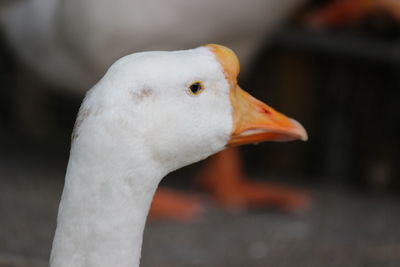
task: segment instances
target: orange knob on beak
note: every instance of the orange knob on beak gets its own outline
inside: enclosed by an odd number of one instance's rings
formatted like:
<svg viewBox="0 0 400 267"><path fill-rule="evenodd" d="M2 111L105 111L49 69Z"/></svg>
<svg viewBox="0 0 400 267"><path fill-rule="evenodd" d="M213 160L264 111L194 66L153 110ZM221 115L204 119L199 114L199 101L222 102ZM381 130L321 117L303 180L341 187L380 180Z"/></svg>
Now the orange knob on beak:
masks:
<svg viewBox="0 0 400 267"><path fill-rule="evenodd" d="M233 109L233 127L228 146L232 146L251 143L256 143L264 141L281 141L302 140L304 141L308 139L307 133L301 124L294 120L289 118L253 97L237 85L237 77L240 68L238 59L233 51L223 46L212 44L206 46L215 54L223 69L230 86L230 98Z"/></svg>

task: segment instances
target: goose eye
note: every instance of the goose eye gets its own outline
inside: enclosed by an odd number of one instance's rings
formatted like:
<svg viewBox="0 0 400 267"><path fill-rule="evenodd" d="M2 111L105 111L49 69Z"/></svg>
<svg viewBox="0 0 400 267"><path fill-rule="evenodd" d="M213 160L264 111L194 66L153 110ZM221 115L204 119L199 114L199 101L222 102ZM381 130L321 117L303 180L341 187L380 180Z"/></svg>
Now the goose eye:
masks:
<svg viewBox="0 0 400 267"><path fill-rule="evenodd" d="M199 95L204 89L204 87L202 83L197 81L193 83L189 86L189 93L192 95Z"/></svg>

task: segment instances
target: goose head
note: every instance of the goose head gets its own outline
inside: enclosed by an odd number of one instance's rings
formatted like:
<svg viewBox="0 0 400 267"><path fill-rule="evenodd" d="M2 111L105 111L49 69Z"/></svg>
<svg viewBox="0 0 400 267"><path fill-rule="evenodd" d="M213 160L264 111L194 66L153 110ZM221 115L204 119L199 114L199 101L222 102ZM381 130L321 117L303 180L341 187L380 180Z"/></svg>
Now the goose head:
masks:
<svg viewBox="0 0 400 267"><path fill-rule="evenodd" d="M107 144L115 150L122 143L125 148L131 144L141 144L141 150L170 171L200 160L229 146L270 141L307 140L307 134L303 127L296 121L285 116L241 89L237 83L237 77L239 73L239 61L234 52L226 47L212 44L190 50L167 52L150 52L136 53L122 58L112 65L100 82L88 93L82 106L74 136L78 136L75 141L83 143L80 132L91 132L85 139L96 140L100 146ZM95 128L101 126L102 130L82 129L89 127ZM91 118L93 123L82 122ZM131 153L137 152L137 146ZM100 124L95 118L102 120Z"/></svg>

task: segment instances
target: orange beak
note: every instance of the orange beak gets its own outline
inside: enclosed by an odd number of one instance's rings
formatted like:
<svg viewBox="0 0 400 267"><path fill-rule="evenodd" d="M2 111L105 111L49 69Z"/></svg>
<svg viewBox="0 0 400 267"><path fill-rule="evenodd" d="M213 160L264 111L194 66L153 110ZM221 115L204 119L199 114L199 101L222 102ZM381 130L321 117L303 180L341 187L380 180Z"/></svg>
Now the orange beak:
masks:
<svg viewBox="0 0 400 267"><path fill-rule="evenodd" d="M233 109L233 130L229 141L228 146L240 145L250 143L256 143L264 141L276 141L307 140L307 133L301 124L294 120L278 112L264 103L258 100L237 86L237 88L231 91L231 101Z"/></svg>
<svg viewBox="0 0 400 267"><path fill-rule="evenodd" d="M228 146L233 146L251 143L257 143L265 141L282 141L301 140L306 141L308 137L306 132L302 125L295 120L291 119L275 110L264 103L258 100L240 88L237 84L237 76L239 72L239 62L233 51L223 46L211 44L206 46L214 53L224 70L225 75L230 85L230 96L233 109L233 127Z"/></svg>

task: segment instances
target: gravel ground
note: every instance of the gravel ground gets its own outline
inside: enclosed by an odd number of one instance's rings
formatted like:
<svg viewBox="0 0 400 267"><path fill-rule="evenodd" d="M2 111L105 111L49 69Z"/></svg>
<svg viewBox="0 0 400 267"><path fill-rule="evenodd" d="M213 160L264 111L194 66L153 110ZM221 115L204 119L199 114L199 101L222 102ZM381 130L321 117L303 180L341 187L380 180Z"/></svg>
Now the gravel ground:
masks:
<svg viewBox="0 0 400 267"><path fill-rule="evenodd" d="M195 267L254 266L295 267L337 267L341 266L363 267L376 266L383 267L400 267L400 200L385 196L375 197L318 189L314 189L314 205L306 214L290 215L263 211L238 214L228 214L210 205L202 221L187 224L167 222L149 222L145 232L142 265L148 267L164 267L175 266ZM10 163L0 165L0 267L28 267L46 266L55 225L56 212L63 181L63 168L56 164L39 160L21 168L17 159Z"/></svg>

